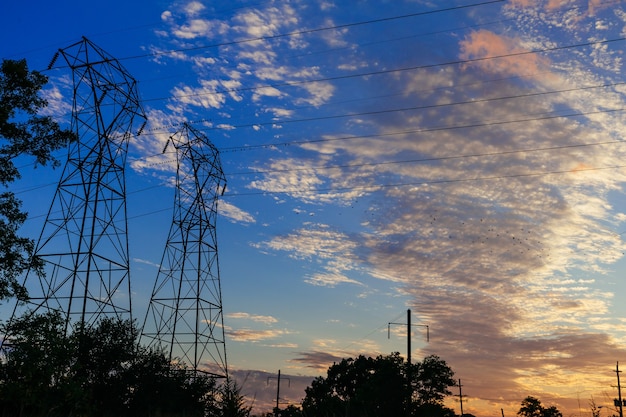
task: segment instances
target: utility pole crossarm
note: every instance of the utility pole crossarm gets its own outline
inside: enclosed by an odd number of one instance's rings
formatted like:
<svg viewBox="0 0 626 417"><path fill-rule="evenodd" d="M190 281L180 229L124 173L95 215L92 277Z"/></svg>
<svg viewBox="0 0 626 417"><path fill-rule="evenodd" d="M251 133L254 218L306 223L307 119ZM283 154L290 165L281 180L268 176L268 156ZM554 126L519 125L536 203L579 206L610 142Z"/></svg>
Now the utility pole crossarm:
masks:
<svg viewBox="0 0 626 417"><path fill-rule="evenodd" d="M426 329L426 341L429 342L429 325L421 324L413 324L410 326L415 327L425 327ZM388 322L388 340L390 337L390 325L401 325L405 326L408 324L406 323L392 322Z"/></svg>
<svg viewBox="0 0 626 417"><path fill-rule="evenodd" d="M275 415L278 415L279 407L280 392L281 372L282 371L278 370L277 383L277 391L276 400ZM275 377L270 376L266 379L269 384L269 380L275 378ZM290 386L290 379L288 378L284 378L283 376L283 379L287 379L288 381L288 386Z"/></svg>

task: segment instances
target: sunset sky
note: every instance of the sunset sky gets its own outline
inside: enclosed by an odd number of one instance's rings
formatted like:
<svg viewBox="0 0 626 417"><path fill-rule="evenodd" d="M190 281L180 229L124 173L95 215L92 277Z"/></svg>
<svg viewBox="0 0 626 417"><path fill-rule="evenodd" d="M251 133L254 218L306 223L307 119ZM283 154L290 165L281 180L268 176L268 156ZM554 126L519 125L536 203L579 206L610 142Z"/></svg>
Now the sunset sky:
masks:
<svg viewBox="0 0 626 417"><path fill-rule="evenodd" d="M26 59L32 69L45 70L55 52L86 37L116 58L135 77L149 122L143 134L130 140L127 195L134 317L143 319L172 219L174 153L162 153L167 137L184 121L205 133L219 150L228 187L220 202L217 229L229 371L243 384L243 392L259 411L274 406L277 373L281 369L281 406L300 403L307 385L340 358L406 352L406 328L388 323L405 323L407 308L413 311L412 359L435 353L448 362L463 385L464 411L481 417L512 416L529 394L569 415L590 416L589 401L609 407L616 396L616 361L626 369L626 193L625 95L626 3L612 0L449 0L119 1L94 2L26 0L4 2L0 9L0 58ZM14 186L31 218L21 232L35 238L41 229L61 172L23 165L23 179ZM51 78L45 91L51 114L68 126L71 107L70 72L61 68L43 72ZM459 414L458 397L447 401Z"/></svg>

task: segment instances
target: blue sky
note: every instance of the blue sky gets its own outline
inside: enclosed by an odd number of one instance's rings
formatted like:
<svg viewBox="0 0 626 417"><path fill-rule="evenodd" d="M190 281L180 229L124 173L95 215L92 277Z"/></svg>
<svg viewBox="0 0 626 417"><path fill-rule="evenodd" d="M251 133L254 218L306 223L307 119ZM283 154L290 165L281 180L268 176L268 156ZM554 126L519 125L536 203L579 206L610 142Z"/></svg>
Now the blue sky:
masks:
<svg viewBox="0 0 626 417"><path fill-rule="evenodd" d="M589 398L609 406L615 394L615 361L626 361L625 260L625 131L623 62L626 45L626 6L620 1L515 0L507 1L311 1L114 1L93 3L28 1L4 3L0 23L0 57L27 60L32 69L44 70L57 49L66 47L85 36L118 59L137 80L148 122L144 134L131 140L127 175L130 248L134 315L143 317L171 223L173 154L161 152L173 126L186 122L203 131L220 151L228 188L219 205L218 238L229 370L244 383L244 392L261 408L275 400L275 375L279 369L291 386L280 386L285 402L299 402L308 383L339 358L407 351L404 329L397 325L388 339L387 322L403 322L410 307L413 322L430 326L430 343L419 326L414 329L412 358L436 353L450 364L463 383L464 411L484 416L513 415L524 397L531 394L569 414L587 414ZM23 233L38 236L61 170L30 169L25 161L24 178L15 187L31 215ZM46 92L52 115L67 123L70 106L69 73L61 69L46 72L51 82Z"/></svg>

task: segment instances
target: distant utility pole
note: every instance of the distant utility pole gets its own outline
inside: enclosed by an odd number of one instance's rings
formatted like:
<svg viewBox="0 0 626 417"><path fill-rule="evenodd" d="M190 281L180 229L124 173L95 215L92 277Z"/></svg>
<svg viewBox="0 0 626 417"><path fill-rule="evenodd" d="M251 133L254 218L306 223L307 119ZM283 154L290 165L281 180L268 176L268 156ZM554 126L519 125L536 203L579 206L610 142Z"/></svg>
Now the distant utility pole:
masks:
<svg viewBox="0 0 626 417"><path fill-rule="evenodd" d="M461 379L459 379L458 382L459 390L460 408L461 413L461 417L463 417L464 414L463 409L463 399L462 388Z"/></svg>
<svg viewBox="0 0 626 417"><path fill-rule="evenodd" d="M279 407L280 389L281 376L281 372L282 371L278 370L277 384L276 405L274 412L275 415L278 416ZM288 378L284 378L289 381L288 386L290 386L290 379ZM268 377L267 380L271 379L275 377Z"/></svg>
<svg viewBox="0 0 626 417"><path fill-rule="evenodd" d="M615 370L617 377L618 398L619 412L619 417L623 417L623 403L621 393L620 379L620 375L618 375L622 372L619 370L619 362L617 362L616 365L616 370Z"/></svg>

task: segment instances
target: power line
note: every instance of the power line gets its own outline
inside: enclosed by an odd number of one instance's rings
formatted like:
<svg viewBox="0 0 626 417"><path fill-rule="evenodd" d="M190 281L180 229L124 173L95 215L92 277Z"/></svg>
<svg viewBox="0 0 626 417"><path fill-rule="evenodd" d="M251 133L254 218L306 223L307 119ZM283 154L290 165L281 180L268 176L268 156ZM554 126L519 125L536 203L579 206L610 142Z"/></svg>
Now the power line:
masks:
<svg viewBox="0 0 626 417"><path fill-rule="evenodd" d="M297 172L306 171L316 171L336 169L355 168L369 166L373 167L387 165L417 163L433 162L460 159L488 157L534 152L555 151L569 149L619 144L623 144L626 142L619 140L600 142L564 145L536 148L530 148L513 150L457 155L453 155L438 157L422 158L377 162L350 164L328 165L312 167L306 167L283 169L277 169L227 173L226 176L240 176L264 174ZM15 194L20 194L29 192L50 186L56 185L56 183L49 183L41 185L35 186L20 190L15 192ZM127 192L128 196L160 187L162 185L155 185L135 190L131 190ZM157 163L162 164L172 162L168 160ZM546 174L552 174L558 172L547 172ZM426 183L432 184L433 182L427 181ZM260 192L259 194L266 194L266 192ZM154 213L162 211L158 210Z"/></svg>
<svg viewBox="0 0 626 417"><path fill-rule="evenodd" d="M391 38L355 44L360 48L387 43L417 38L426 37L438 34L453 32L461 30L471 29L504 23L515 19L510 18L508 19L503 19L471 25L467 25L428 32L412 35L394 38ZM309 57L317 55L333 53L351 49L355 46L351 45L341 47L324 49L322 50L298 54L287 55L283 57L289 59L305 57ZM169 75L165 77L153 78L143 80L142 83L144 83L172 78L179 77L180 74L176 75ZM221 65L222 70L226 68L236 69L238 64L228 66Z"/></svg>
<svg viewBox="0 0 626 417"><path fill-rule="evenodd" d="M263 122L235 125L231 125L231 127L238 128L273 125L277 124L281 125L285 124L307 122L364 116L368 116L419 110L427 110L462 105L486 103L496 101L536 97L556 94L576 92L593 89L604 88L625 85L626 82L611 83L599 85L578 87L566 89L507 96L468 100L445 103L415 106L390 109L373 110L364 112L333 115L319 116L307 118L293 119L285 119L268 122ZM198 130L206 131L213 130L220 130L220 128L214 127L205 127Z"/></svg>
<svg viewBox="0 0 626 417"><path fill-rule="evenodd" d="M522 79L528 77L533 77L541 74L544 72L536 72L528 74L497 78L476 82L455 85L455 88L461 88L475 86L481 86L490 83ZM184 123L195 125L206 123L213 123L212 119L201 118L203 119L187 120L184 122L171 123L166 125L154 126L148 129L144 129L144 131L165 131L169 129L174 129L179 127ZM359 102L404 95L401 91L397 93L373 96L354 99L344 100L324 103L324 106L330 106L354 102ZM309 119L280 119L270 122L266 122L252 123L240 125L228 125L234 128L245 127L252 127L266 125L285 123L285 121L291 123L301 120L305 121ZM441 90L450 90L450 87L437 87L417 91L420 93L429 92L433 92ZM224 130L219 124L211 128L205 127L199 129L204 131L213 130ZM580 89L607 87L614 84L601 85L584 87L580 87ZM266 145L248 145L240 148L246 148L266 147ZM317 108L319 106L302 106L293 108L299 110L313 107ZM241 147L233 147L221 150L228 152L234 149L238 149ZM511 96L511 98L522 98L526 95L520 95L518 96ZM456 105L455 101L444 105ZM548 91L541 94L549 94L552 92ZM344 116L354 115L358 114L347 114ZM576 91L577 87L571 90ZM623 84L617 83L613 85ZM335 115L330 116L335 118Z"/></svg>
<svg viewBox="0 0 626 417"><path fill-rule="evenodd" d="M471 100L437 104L378 110L364 112L340 114L297 119L283 119L274 121L231 125L231 128L241 128L267 125L306 122L373 115L418 110L425 110L462 105L466 105L504 100L510 100L522 98L527 98L581 91L602 88L614 87L626 84L625 82L616 82L557 90ZM381 134L344 136L344 137L285 142L231 147L221 149L221 152L235 152L254 149L296 145L354 139L393 136L404 134L428 132L452 129L487 126L498 124L514 123L520 121L500 121L458 126L442 126L401 131ZM562 117L573 117L621 111L625 108L618 108L551 116L522 119L523 122ZM176 127L177 123L166 126L161 126L144 129L144 132L152 132L163 131ZM201 131L220 130L220 127L206 127L197 129ZM186 123L194 125L206 122L206 120L197 120ZM153 164L164 164L163 160ZM138 160L147 158L138 158Z"/></svg>
<svg viewBox="0 0 626 417"><path fill-rule="evenodd" d="M377 332L380 332L383 328L387 327L387 323L384 324L374 329L367 334L356 340L350 343L344 347L339 350L345 351L346 350L350 347ZM395 321L404 316L405 314L406 313L402 313L393 319L390 321Z"/></svg>
<svg viewBox="0 0 626 417"><path fill-rule="evenodd" d="M477 123L454 126L444 126L416 129L379 134L320 139L305 141L286 142L275 144L255 145L244 147L227 148L221 152L249 150L253 148L266 147L289 146L323 142L339 141L355 139L370 138L440 131L495 126L500 125L566 118L625 111L625 108L618 108L584 112L577 112L565 114L540 116L536 117L513 120ZM622 141L615 140L595 143L563 145L550 147L525 149L474 154L426 158L398 161L375 162L350 165L351 164L311 168L300 168L239 173L233 173L228 175L240 175L307 170L332 169L365 166L372 166L405 163L430 162L464 158L490 156L512 154L524 152L535 152L545 150L555 150L622 143ZM165 164L172 162L168 160L155 162L149 165ZM143 160L148 158L136 159Z"/></svg>
<svg viewBox="0 0 626 417"><path fill-rule="evenodd" d="M506 179L539 177L553 175L572 174L575 171L571 170L557 170L516 174L449 179L429 180L391 183L359 186L318 188L316 189L311 188L307 189L295 188L285 190L281 190L227 193L220 197L223 199L228 198L264 195L294 194L303 195L312 195L326 193L344 193L357 190L361 190L365 192L372 192L382 190L388 188L392 188L424 186L452 184L457 183L486 181ZM576 169L576 172L587 172L609 170L626 168L626 165L612 165L614 166L594 167ZM171 207L156 209L149 212L141 213L127 218L132 219L140 218L162 212L171 211ZM27 221L45 216L45 215L28 216Z"/></svg>
<svg viewBox="0 0 626 417"><path fill-rule="evenodd" d="M450 184L457 183L519 178L525 178L564 174L570 174L575 171L570 170L559 170L516 174L476 177L451 179L427 180L370 185L354 186L347 187L308 189L293 188L288 190L262 191L243 193L228 193L222 197L233 197L263 195L286 194L303 194L340 193L358 190L369 191L371 192L387 188L398 187L431 185ZM611 166L583 168L578 169L574 172L585 172L607 170L625 168L626 165L615 165Z"/></svg>
<svg viewBox="0 0 626 417"><path fill-rule="evenodd" d="M340 141L355 139L370 138L420 133L425 133L441 131L466 129L520 123L531 122L564 118L569 118L592 115L619 112L626 110L626 108L622 107L620 108L599 110L584 112L574 112L566 114L550 114L543 116L538 116L512 120L483 122L451 126L439 126L427 128L421 128L389 133L354 136L346 136L335 138L316 139L304 141L283 142L274 144L254 145L243 147L226 148L225 151L238 151L262 147L267 148L285 146L301 145L314 143ZM567 147L571 145L564 145Z"/></svg>
<svg viewBox="0 0 626 417"><path fill-rule="evenodd" d="M228 93L235 93L270 88L301 85L310 83L321 82L394 73L441 66L465 64L481 61L518 56L522 55L540 53L579 47L604 44L626 40L625 36L613 39L591 42L519 52L494 56L452 61L441 63L383 70L314 79L295 81L251 87L225 89L213 92L206 92L148 99L144 99L143 102L168 100L172 98L181 98L207 96ZM389 113L413 110L428 109L456 105L469 104L499 100L512 99L585 90L586 89L601 88L625 84L621 82L619 83L580 87L568 89L519 95L433 105L416 106L396 109L385 109L366 112L295 119L286 119L229 126L229 128L238 128L290 123L306 122ZM181 123L165 126L157 126L145 130L149 132L161 131L179 126ZM203 131L212 130L221 130L219 126L209 128L204 128ZM206 122L206 118L190 122L194 124Z"/></svg>
<svg viewBox="0 0 626 417"><path fill-rule="evenodd" d="M230 93L239 93L271 88L288 87L317 83L383 75L440 67L461 65L505 58L517 57L527 55L544 53L584 47L604 45L611 43L625 41L626 37L620 37L611 39L544 48L498 55L460 60L454 60L445 62L381 70L318 78L310 80L287 81L282 83L268 84L259 86L236 88L229 88L211 92L193 93L164 97L160 97L144 99L143 102L160 101L172 99L207 96Z"/></svg>
<svg viewBox="0 0 626 417"><path fill-rule="evenodd" d="M241 44L298 36L326 31L333 30L342 29L359 26L392 21L397 20L459 10L505 2L502 0L491 0L482 2L433 10L405 14L369 20L315 28L311 29L306 29L280 34L245 39L191 47L131 56L120 58L118 60L127 60L156 57L170 54L208 49L225 46L231 46ZM60 66L55 68L64 68Z"/></svg>
<svg viewBox="0 0 626 417"><path fill-rule="evenodd" d="M595 146L599 146L617 144L625 144L626 142L619 140L607 141L594 143L576 144L555 146L538 148L532 148L504 151L479 153L473 154L455 155L439 157L419 158L403 160L364 163L309 167L255 171L229 173L228 176L243 175L265 174L281 172L315 171L332 169L355 168L369 166L377 166L399 164L433 162L457 159L475 158L507 155L523 153L560 150Z"/></svg>

